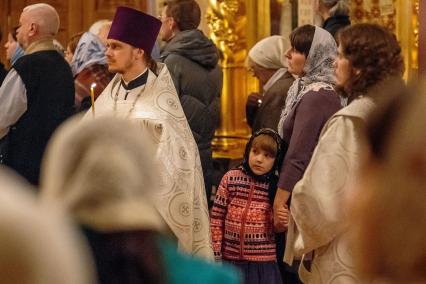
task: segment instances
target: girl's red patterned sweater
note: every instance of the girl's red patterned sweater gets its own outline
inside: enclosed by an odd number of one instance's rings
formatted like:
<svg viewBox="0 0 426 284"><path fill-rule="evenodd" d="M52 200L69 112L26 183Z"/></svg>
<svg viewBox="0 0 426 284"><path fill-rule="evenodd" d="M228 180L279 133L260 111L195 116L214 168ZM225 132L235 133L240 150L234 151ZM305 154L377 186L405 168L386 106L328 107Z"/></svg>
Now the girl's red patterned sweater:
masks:
<svg viewBox="0 0 426 284"><path fill-rule="evenodd" d="M239 169L228 171L222 179L217 192L211 214L211 229L214 253L217 260L221 259L253 261L276 261L276 248L274 236L272 207L268 195L269 182L259 182Z"/></svg>

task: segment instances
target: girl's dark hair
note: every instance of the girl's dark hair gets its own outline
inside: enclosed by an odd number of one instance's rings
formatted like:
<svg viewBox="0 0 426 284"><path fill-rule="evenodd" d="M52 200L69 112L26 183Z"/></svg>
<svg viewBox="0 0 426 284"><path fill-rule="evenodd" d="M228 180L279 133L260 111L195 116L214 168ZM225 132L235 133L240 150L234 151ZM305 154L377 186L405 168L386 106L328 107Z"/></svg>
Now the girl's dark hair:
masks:
<svg viewBox="0 0 426 284"><path fill-rule="evenodd" d="M268 153L275 158L277 154L278 148L278 146L276 140L271 136L267 134L263 134L256 136L253 140L251 146L251 148L258 148Z"/></svg>
<svg viewBox="0 0 426 284"><path fill-rule="evenodd" d="M260 179L270 179L270 177L275 175L277 171L281 168L282 161L285 154L287 150L287 144L283 141L279 135L275 130L268 128L262 128L253 134L249 140L246 145L243 161L241 165L250 175L255 176ZM268 136L272 138L272 140L267 139L267 138L259 140L255 144L259 145L261 141L263 147L265 147L265 151L271 150L271 151L275 150L275 160L273 168L270 172L260 177L255 175L251 170L249 164L249 157L252 146L259 136ZM269 146L266 145L272 143L275 145Z"/></svg>
<svg viewBox="0 0 426 284"><path fill-rule="evenodd" d="M240 164L239 168L241 168L250 175L258 180L263 181L268 181L269 185L268 194L271 204L273 204L277 188L278 176L278 172L281 168L283 160L287 150L288 146L281 138L278 133L274 130L269 128L262 128L254 133L246 145L243 162ZM258 136L268 136L272 138L271 142L270 140L262 139L264 141L268 141L267 144L272 143L276 144L272 147L276 150L275 159L273 167L271 171L261 176L258 176L254 174L249 165L249 157L252 146ZM266 146L266 144L263 145Z"/></svg>
<svg viewBox="0 0 426 284"><path fill-rule="evenodd" d="M402 77L404 70L404 64L401 49L394 34L385 28L375 24L368 24L364 23L347 27L339 31L337 38L343 56L348 59L352 67L352 74L349 80L345 85L343 90L345 95L352 99L366 92L367 89L385 78L393 76Z"/></svg>
<svg viewBox="0 0 426 284"><path fill-rule="evenodd" d="M297 51L305 55L306 59L308 57L309 53L313 40L315 32L315 26L311 25L304 25L293 30L289 37L291 46L293 48Z"/></svg>

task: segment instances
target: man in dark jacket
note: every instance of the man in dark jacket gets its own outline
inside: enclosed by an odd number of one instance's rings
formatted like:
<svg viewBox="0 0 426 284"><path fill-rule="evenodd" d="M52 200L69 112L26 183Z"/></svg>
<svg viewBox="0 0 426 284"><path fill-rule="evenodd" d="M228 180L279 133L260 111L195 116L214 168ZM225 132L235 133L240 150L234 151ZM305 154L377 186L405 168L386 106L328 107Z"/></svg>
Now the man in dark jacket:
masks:
<svg viewBox="0 0 426 284"><path fill-rule="evenodd" d="M208 200L210 205L210 198L212 182L212 173L213 169L211 143L213 139L215 130L219 121L220 96L222 88L222 72L218 64L219 56L216 46L197 28L200 22L201 13L200 8L195 0L185 0L181 1L169 0L164 3L161 15L162 26L160 32L161 39L166 42L161 52L160 60L166 64L171 74L185 114L199 149Z"/></svg>
<svg viewBox="0 0 426 284"><path fill-rule="evenodd" d="M4 138L7 133L8 146L5 164L23 176L32 184L38 185L41 160L47 143L50 137L59 124L65 120L71 113L74 102L74 84L71 69L64 59L56 50L53 44L53 37L57 34L59 27L59 15L52 6L43 3L31 5L24 8L20 18L20 26L17 32L18 41L25 51L25 55L17 61L9 72L0 88L0 138Z"/></svg>

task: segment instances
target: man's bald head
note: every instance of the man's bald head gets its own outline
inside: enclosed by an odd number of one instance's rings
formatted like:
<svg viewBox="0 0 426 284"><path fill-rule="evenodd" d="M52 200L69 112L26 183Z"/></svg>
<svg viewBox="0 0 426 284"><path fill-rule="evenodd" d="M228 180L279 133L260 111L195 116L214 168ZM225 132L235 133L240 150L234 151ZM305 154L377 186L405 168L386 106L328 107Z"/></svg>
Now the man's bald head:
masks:
<svg viewBox="0 0 426 284"><path fill-rule="evenodd" d="M40 40L52 38L58 33L60 21L59 20L59 16L56 10L51 6L47 4L43 3L36 4L30 5L24 8L19 21L20 25L17 31L17 39L20 45L26 50L28 46L32 43Z"/></svg>
<svg viewBox="0 0 426 284"><path fill-rule="evenodd" d="M50 5L43 3L39 3L37 4L29 5L23 9L23 14L26 14L32 22L38 25L39 29L39 34L42 36L54 36L58 33L60 22L59 16L55 8Z"/></svg>

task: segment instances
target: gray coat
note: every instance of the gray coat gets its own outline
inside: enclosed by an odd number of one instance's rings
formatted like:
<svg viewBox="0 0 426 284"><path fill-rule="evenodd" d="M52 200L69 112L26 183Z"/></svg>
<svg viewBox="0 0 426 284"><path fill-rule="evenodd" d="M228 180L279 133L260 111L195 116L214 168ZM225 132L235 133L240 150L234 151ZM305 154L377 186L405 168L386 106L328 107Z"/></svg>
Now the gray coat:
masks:
<svg viewBox="0 0 426 284"><path fill-rule="evenodd" d="M160 61L166 64L170 72L180 99L182 106L199 149L205 182L208 195L210 194L212 167L212 155L211 144L215 130L218 124L220 115L220 98L222 87L222 71L218 64L219 56L217 49L213 42L206 37L200 30L188 30L180 32L166 44L161 52Z"/></svg>

